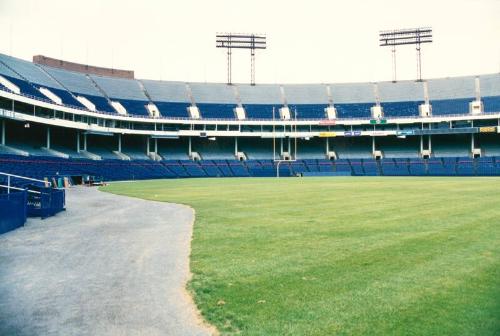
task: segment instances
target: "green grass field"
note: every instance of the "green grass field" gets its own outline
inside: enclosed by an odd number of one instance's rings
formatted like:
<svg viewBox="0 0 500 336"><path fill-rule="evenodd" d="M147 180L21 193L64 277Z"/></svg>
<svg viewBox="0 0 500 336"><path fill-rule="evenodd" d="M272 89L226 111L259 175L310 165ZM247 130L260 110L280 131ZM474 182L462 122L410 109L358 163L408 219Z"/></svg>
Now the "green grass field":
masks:
<svg viewBox="0 0 500 336"><path fill-rule="evenodd" d="M385 178L184 179L111 184L103 190L147 199L189 204L197 211L192 245L191 268L194 275L189 286L204 317L224 334L273 335L500 335L500 178Z"/></svg>

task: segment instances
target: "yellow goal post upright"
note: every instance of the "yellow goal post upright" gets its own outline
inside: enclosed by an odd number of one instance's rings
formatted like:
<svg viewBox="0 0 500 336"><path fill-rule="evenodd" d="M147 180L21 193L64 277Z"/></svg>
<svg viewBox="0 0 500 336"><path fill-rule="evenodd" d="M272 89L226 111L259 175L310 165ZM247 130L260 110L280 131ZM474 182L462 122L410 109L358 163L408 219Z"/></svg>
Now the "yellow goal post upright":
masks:
<svg viewBox="0 0 500 336"><path fill-rule="evenodd" d="M281 150L279 158L276 158L276 117L275 115L276 111L274 105L273 107L272 113L273 117L273 130L272 128L273 136L273 162L276 166L276 178L280 178L279 168L282 162L296 162L297 160L297 111L295 107L294 112L294 117L292 120L296 122L290 124L290 134L288 135L289 139L293 133L294 141L294 147L293 156L286 157L285 159L282 158L282 154ZM284 124L284 128L283 133L280 137L281 141L285 138L286 132L286 124ZM288 148L289 153L291 148Z"/></svg>

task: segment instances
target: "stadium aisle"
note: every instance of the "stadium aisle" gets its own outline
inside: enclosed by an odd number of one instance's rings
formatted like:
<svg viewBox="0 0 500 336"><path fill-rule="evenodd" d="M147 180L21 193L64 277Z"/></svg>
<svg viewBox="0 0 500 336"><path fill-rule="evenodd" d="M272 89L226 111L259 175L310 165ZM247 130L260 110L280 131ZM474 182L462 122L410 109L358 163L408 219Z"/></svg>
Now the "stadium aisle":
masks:
<svg viewBox="0 0 500 336"><path fill-rule="evenodd" d="M189 275L189 247L192 229L193 211L183 206L142 200L107 194L91 188L78 187L70 189L67 195L67 211L47 220L30 219L25 227L0 236L0 335L208 335L209 331L200 324L193 305L186 294L184 287Z"/></svg>

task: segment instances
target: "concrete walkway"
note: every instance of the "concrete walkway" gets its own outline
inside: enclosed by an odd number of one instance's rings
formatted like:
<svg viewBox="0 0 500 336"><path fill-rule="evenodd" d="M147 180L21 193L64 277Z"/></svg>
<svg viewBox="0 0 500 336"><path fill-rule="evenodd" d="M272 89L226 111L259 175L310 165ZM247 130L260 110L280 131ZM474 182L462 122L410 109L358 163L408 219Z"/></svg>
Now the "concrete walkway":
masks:
<svg viewBox="0 0 500 336"><path fill-rule="evenodd" d="M91 188L77 187L67 193L67 211L47 220L30 219L25 227L0 236L0 335L195 335L210 335L208 329L201 325L191 302L184 288L189 274L189 252L194 212L188 207L164 203L146 201L104 193Z"/></svg>

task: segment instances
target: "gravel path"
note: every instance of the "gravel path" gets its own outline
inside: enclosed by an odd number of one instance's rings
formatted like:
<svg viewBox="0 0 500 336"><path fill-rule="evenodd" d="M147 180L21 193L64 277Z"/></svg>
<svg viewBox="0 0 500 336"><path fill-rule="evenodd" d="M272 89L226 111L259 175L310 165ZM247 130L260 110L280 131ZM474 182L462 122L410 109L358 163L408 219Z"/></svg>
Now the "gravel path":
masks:
<svg viewBox="0 0 500 336"><path fill-rule="evenodd" d="M24 227L0 236L0 335L194 335L210 335L209 330L201 324L194 307L184 288L189 275L189 252L194 212L186 206L141 200L104 193L91 188L77 187L67 193L67 211L45 220L30 219Z"/></svg>

